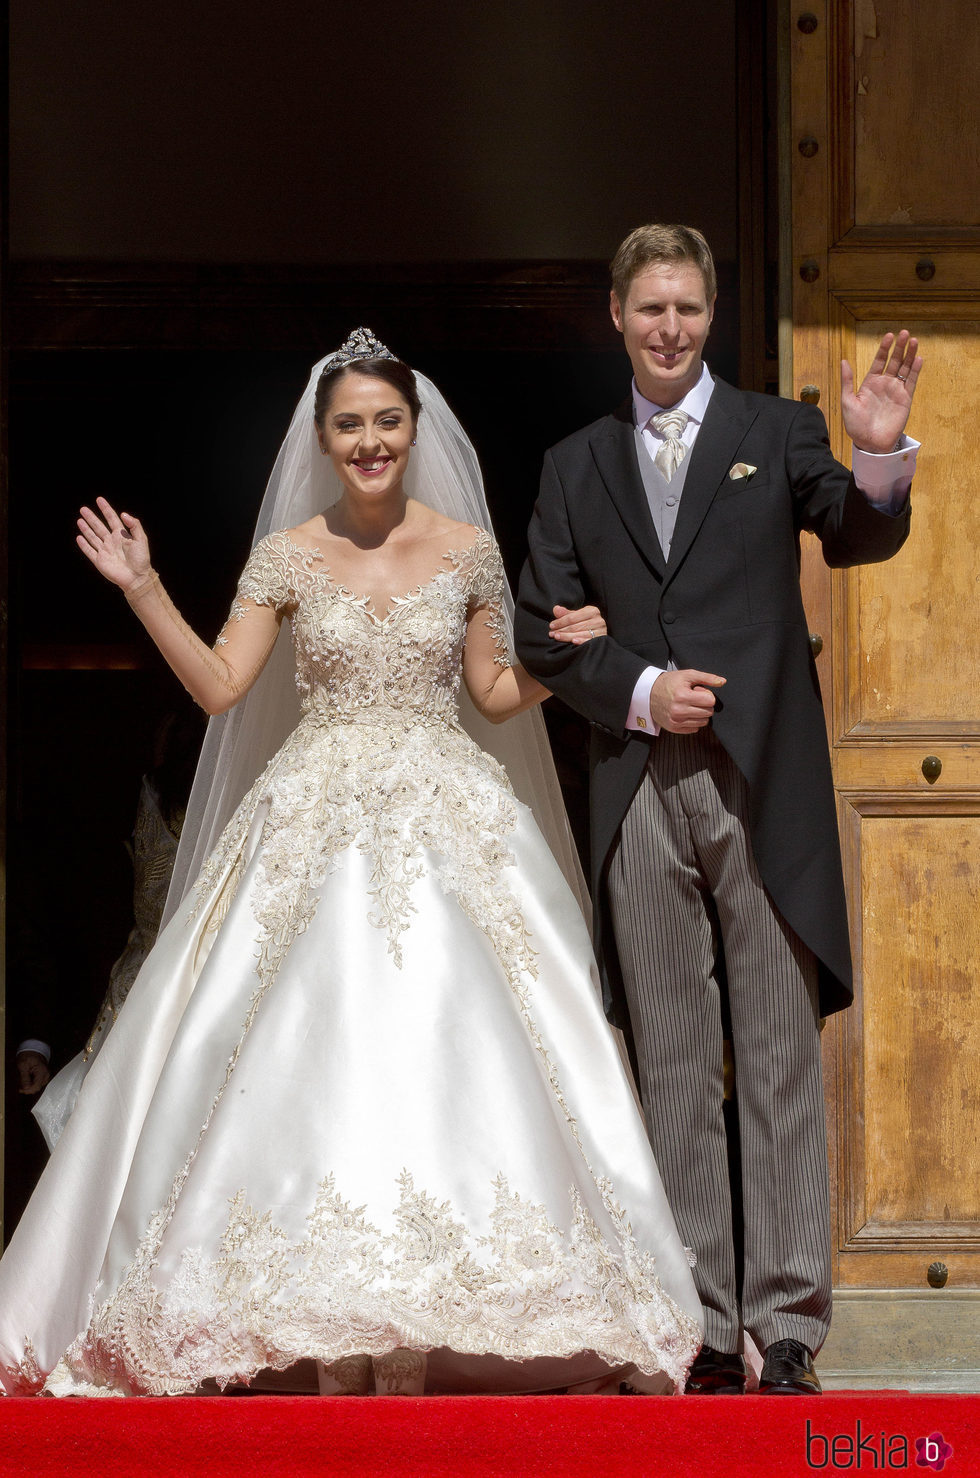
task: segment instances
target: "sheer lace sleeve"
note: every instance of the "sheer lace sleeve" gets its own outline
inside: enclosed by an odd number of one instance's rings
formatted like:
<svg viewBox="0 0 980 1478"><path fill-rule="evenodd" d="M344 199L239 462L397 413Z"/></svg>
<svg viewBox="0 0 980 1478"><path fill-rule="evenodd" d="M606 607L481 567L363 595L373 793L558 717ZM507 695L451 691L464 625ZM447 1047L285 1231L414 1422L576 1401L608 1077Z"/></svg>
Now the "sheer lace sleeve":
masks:
<svg viewBox="0 0 980 1478"><path fill-rule="evenodd" d="M513 660L509 649L505 575L498 547L488 532L480 531L466 555L468 568L466 637L463 655L463 676L468 694L479 714L494 724L502 722L541 702L549 692Z"/></svg>
<svg viewBox="0 0 980 1478"><path fill-rule="evenodd" d="M227 645L229 628L233 622L240 622L245 619L248 609L244 602L249 601L256 605L269 607L278 615L289 611L296 599L291 572L290 560L291 546L281 532L262 539L252 551L240 577L235 597L226 623L216 640L215 646Z"/></svg>
<svg viewBox="0 0 980 1478"><path fill-rule="evenodd" d="M126 599L187 691L209 714L221 714L238 702L255 682L276 643L282 613L289 602L287 572L278 559L276 550L262 548L273 543L274 536L257 546L243 572L229 617L211 649L198 637L176 609L153 569L126 591Z"/></svg>
<svg viewBox="0 0 980 1478"><path fill-rule="evenodd" d="M505 574L498 546L492 536L481 529L469 553L470 573L468 619L479 611L486 611L484 623L491 636L494 662L501 667L511 667L512 659L508 644L505 610Z"/></svg>

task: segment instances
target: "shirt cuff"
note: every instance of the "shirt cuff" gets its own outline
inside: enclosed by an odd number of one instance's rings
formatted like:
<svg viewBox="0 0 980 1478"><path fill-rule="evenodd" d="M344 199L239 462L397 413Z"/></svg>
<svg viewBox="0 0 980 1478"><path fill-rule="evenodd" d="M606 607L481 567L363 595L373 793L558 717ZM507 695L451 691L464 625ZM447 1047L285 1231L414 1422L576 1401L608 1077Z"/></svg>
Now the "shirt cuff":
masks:
<svg viewBox="0 0 980 1478"><path fill-rule="evenodd" d="M893 513L899 512L903 507L915 473L917 454L921 444L904 434L896 451L884 454L876 454L852 447L852 470L856 485L872 505L882 511Z"/></svg>
<svg viewBox="0 0 980 1478"><path fill-rule="evenodd" d="M17 1055L26 1052L34 1052L44 1057L46 1061L50 1061L51 1053L50 1047L43 1041L36 1039L25 1039L17 1048Z"/></svg>
<svg viewBox="0 0 980 1478"><path fill-rule="evenodd" d="M650 693L654 683L664 670L654 666L648 666L641 674L635 686L625 727L629 730L637 731L653 736L659 735L659 726L652 720L650 710Z"/></svg>

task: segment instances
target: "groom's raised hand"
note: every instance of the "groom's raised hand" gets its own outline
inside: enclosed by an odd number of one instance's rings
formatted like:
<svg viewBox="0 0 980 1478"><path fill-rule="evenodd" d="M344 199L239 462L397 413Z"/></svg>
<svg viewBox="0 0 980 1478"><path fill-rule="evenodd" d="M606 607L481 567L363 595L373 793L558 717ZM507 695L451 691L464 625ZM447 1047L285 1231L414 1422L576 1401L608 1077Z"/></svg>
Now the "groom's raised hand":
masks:
<svg viewBox="0 0 980 1478"><path fill-rule="evenodd" d="M891 333L884 334L870 368L859 388L855 391L853 370L848 361L843 359L841 366L842 409L845 431L855 447L867 452L882 454L894 451L906 425L916 384L923 362L917 351L919 342L903 329L897 336Z"/></svg>

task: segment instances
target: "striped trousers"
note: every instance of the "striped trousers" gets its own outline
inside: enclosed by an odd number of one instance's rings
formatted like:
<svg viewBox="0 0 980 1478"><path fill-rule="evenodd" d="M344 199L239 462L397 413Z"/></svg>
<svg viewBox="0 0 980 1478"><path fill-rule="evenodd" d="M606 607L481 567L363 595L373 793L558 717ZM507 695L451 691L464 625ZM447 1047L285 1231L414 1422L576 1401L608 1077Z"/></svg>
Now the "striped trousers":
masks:
<svg viewBox="0 0 980 1478"><path fill-rule="evenodd" d="M694 1276L706 1315L705 1342L717 1350L739 1351L743 1326L763 1350L776 1339L795 1338L817 1351L829 1328L831 1300L828 1176L815 959L777 912L761 881L749 841L746 781L710 728L693 735L662 734L653 741L647 771L623 825L608 875L611 911L639 1065L639 1084L652 1142L680 1233L697 1258ZM744 1240L740 1305L738 1300L726 1131L723 1114L723 999L726 991L735 1066Z"/></svg>

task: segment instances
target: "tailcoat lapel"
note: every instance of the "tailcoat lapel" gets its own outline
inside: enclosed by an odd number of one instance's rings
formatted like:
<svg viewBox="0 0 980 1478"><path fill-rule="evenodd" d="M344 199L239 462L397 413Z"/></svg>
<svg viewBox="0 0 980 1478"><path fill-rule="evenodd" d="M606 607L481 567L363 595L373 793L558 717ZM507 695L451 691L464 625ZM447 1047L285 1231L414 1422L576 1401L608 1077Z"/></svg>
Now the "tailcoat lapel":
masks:
<svg viewBox="0 0 980 1478"><path fill-rule="evenodd" d="M650 511L637 462L632 401L628 401L604 421L591 438L591 449L597 469L610 497L627 529L658 581L664 581L665 561Z"/></svg>
<svg viewBox="0 0 980 1478"><path fill-rule="evenodd" d="M728 472L736 459L735 455L747 431L757 414L747 397L723 381L717 380L703 422L692 450L676 521L666 573L669 580L682 563L696 536L715 496L726 484Z"/></svg>

